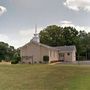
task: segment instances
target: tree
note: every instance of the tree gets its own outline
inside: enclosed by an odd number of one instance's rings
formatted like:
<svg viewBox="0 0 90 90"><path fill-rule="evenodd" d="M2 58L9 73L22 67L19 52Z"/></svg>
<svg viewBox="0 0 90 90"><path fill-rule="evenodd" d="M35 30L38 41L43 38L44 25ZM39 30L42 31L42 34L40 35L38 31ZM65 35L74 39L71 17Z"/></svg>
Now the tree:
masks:
<svg viewBox="0 0 90 90"><path fill-rule="evenodd" d="M88 58L90 51L90 33L86 33L85 31L80 31L78 37L79 35L79 40L80 44L78 45L79 47L78 51L79 49L78 53L81 55L79 56L84 56L86 60L87 59L90 59L90 58Z"/></svg>
<svg viewBox="0 0 90 90"><path fill-rule="evenodd" d="M63 33L64 41L64 45L75 45L77 43L78 37L78 32L75 28L71 27L66 27L64 28L63 29Z"/></svg>
<svg viewBox="0 0 90 90"><path fill-rule="evenodd" d="M19 60L20 62L20 51L19 50L14 48L14 47L7 44L8 43L0 42L0 61L4 60L5 61L11 61L15 59L16 57L18 62ZM15 55L16 54L18 55Z"/></svg>
<svg viewBox="0 0 90 90"><path fill-rule="evenodd" d="M63 28L55 25L52 25L47 27L42 31L40 33L40 42L44 44L46 44L50 46L57 46L70 45L75 45L77 43L78 37L78 32L75 28L71 27L67 27Z"/></svg>
<svg viewBox="0 0 90 90"><path fill-rule="evenodd" d="M21 60L20 54L20 50L18 49L17 49L13 56L13 58L11 62L12 64L16 64L20 62Z"/></svg>
<svg viewBox="0 0 90 90"><path fill-rule="evenodd" d="M0 60L5 60L7 55L8 46L10 46L6 43L2 42L0 42Z"/></svg>
<svg viewBox="0 0 90 90"><path fill-rule="evenodd" d="M63 28L55 25L52 25L47 27L42 31L41 31L39 35L40 35L40 42L47 45L52 46L57 46L64 45L63 37L62 33L63 29L62 31Z"/></svg>

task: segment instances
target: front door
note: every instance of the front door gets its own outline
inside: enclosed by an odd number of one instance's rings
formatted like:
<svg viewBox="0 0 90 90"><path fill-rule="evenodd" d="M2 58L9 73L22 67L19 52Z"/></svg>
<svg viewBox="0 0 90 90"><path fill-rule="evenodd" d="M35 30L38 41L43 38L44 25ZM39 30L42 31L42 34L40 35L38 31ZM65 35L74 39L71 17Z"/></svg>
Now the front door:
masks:
<svg viewBox="0 0 90 90"><path fill-rule="evenodd" d="M65 57L64 54L65 53L59 53L59 61L62 61L63 62L65 58L63 57Z"/></svg>

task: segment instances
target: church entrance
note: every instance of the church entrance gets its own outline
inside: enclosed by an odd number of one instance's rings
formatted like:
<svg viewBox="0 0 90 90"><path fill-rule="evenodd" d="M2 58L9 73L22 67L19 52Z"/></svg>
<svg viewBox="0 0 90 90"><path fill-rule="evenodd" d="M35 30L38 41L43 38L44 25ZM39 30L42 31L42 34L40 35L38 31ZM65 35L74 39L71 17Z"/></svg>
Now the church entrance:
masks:
<svg viewBox="0 0 90 90"><path fill-rule="evenodd" d="M59 60L60 62L64 62L65 58L65 54L63 53L59 53Z"/></svg>

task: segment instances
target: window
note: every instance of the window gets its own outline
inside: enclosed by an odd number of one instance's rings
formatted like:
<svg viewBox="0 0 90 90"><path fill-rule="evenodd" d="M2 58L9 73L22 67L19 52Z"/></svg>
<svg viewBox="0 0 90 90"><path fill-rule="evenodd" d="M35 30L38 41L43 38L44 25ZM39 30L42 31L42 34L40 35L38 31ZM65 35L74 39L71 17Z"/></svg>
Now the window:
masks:
<svg viewBox="0 0 90 90"><path fill-rule="evenodd" d="M43 56L43 61L46 63L50 62L49 61L49 56Z"/></svg>
<svg viewBox="0 0 90 90"><path fill-rule="evenodd" d="M67 53L68 57L70 54L71 53Z"/></svg>

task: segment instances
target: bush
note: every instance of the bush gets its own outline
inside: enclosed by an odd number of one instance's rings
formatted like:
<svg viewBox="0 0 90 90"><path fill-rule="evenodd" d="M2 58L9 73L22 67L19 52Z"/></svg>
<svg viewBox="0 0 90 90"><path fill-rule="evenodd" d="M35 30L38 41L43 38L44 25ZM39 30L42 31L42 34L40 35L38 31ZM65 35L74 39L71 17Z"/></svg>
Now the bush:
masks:
<svg viewBox="0 0 90 90"><path fill-rule="evenodd" d="M42 63L42 61L39 61L39 63Z"/></svg>
<svg viewBox="0 0 90 90"><path fill-rule="evenodd" d="M61 62L58 60L54 60L54 61L49 62L52 63Z"/></svg>
<svg viewBox="0 0 90 90"><path fill-rule="evenodd" d="M2 62L1 58L0 61L1 62Z"/></svg>
<svg viewBox="0 0 90 90"><path fill-rule="evenodd" d="M12 59L11 64L17 64L18 62L18 60L13 60Z"/></svg>
<svg viewBox="0 0 90 90"><path fill-rule="evenodd" d="M12 59L11 64L16 64L20 62L21 60L21 58L16 52L13 57L13 61Z"/></svg>

